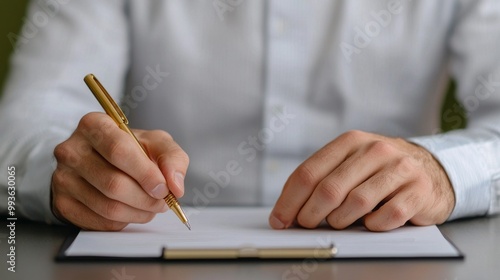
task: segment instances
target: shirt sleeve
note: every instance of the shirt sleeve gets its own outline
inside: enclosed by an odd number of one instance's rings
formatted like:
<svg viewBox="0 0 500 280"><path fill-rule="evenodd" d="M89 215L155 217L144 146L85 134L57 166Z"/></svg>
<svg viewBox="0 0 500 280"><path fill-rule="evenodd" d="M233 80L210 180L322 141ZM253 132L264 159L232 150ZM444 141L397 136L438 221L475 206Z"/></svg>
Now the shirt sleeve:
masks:
<svg viewBox="0 0 500 280"><path fill-rule="evenodd" d="M89 73L94 73L107 88L114 98L120 99L129 62L127 20L125 1L113 0L107 1L32 1L29 6L24 26L17 36L17 45L11 58L11 70L8 77L0 105L0 167L0 213L5 214L7 210L7 170L9 166L16 166L15 189L16 216L52 223L60 223L52 214L50 196L51 176L56 167L56 162L53 156L54 147L69 137L76 127L81 117L91 111L103 111L84 83L82 78Z"/></svg>
<svg viewBox="0 0 500 280"><path fill-rule="evenodd" d="M457 96L462 105L468 120L466 129L453 131L435 135L412 138L408 139L428 149L442 165L446 171L455 191L456 204L449 220L466 217L500 213L500 54L499 50L500 38L500 2L495 0L484 0L482 1L459 1L457 6L456 21L451 30L449 39L450 67L452 75L457 82L458 87ZM460 126L460 121L454 108L443 112L443 120L453 127Z"/></svg>

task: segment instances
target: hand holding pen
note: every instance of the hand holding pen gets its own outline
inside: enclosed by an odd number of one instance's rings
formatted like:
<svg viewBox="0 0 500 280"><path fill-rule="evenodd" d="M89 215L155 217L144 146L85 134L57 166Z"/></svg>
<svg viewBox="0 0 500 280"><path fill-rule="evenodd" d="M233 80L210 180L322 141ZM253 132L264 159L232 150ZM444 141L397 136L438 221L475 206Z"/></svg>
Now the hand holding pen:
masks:
<svg viewBox="0 0 500 280"><path fill-rule="evenodd" d="M103 113L89 113L83 117L71 136L56 147L54 153L57 160L57 167L52 176L52 209L56 216L81 228L91 230L120 230L130 223L147 223L158 213L165 212L168 208L164 200L171 191L175 197L182 197L184 190L184 178L189 162L188 156L167 132L157 130L153 131L134 130L135 135L144 148L149 158L144 153L138 146L135 138L120 128L112 117Z"/></svg>

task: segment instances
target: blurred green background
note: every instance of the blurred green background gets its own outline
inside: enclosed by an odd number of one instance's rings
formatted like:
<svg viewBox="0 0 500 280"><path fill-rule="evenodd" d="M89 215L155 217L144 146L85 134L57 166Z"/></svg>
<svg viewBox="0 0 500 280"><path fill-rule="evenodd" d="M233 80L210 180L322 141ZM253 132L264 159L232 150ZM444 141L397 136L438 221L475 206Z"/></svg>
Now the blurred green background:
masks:
<svg viewBox="0 0 500 280"><path fill-rule="evenodd" d="M13 50L13 47L8 38L9 33L19 34L20 28L25 11L28 0L1 0L0 3L0 49L0 88L4 89L3 88L4 83L6 74L8 69L8 58Z"/></svg>
<svg viewBox="0 0 500 280"><path fill-rule="evenodd" d="M0 0L0 18L1 22L0 27L0 89L3 89L3 87L8 69L8 59L14 48L8 37L9 33L19 34L25 11L28 0ZM460 117L462 121L447 122L442 116L441 119L441 127L443 131L447 131L453 129L463 128L466 124L463 110L456 110L456 108L463 108L458 106L454 97L455 84L451 81L442 111L441 116L446 112L448 121L452 117Z"/></svg>

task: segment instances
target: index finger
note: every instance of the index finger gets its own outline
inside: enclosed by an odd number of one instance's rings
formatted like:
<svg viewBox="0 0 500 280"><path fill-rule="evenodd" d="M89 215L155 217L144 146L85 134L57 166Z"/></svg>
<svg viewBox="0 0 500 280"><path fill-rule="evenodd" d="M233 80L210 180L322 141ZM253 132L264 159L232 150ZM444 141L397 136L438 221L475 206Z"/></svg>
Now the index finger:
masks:
<svg viewBox="0 0 500 280"><path fill-rule="evenodd" d="M320 149L305 161L291 174L284 187L281 194L276 203L269 218L270 226L276 229L283 229L292 225L300 210L310 197L319 182L329 174L343 162L348 156L354 152L355 147L359 145L360 140L365 133L357 131L351 131L340 136Z"/></svg>
<svg viewBox="0 0 500 280"><path fill-rule="evenodd" d="M159 168L144 154L131 135L120 129L117 125L108 115L101 113L89 113L81 119L79 127L84 136L88 139L94 149L113 165L131 177L151 196L158 199L163 199L169 192L167 188L165 179Z"/></svg>
<svg viewBox="0 0 500 280"><path fill-rule="evenodd" d="M186 174L189 163L189 157L173 139L171 135L164 131L160 130L149 131L135 130L137 136L144 145L150 157L157 165L166 180L168 188L176 197L182 197L184 193L184 178Z"/></svg>

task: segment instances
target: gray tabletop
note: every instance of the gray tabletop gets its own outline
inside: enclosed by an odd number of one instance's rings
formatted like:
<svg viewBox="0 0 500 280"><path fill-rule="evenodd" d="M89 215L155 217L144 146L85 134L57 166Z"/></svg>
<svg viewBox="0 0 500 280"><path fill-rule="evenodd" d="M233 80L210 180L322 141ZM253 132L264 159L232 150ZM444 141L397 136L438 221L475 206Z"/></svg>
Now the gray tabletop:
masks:
<svg viewBox="0 0 500 280"><path fill-rule="evenodd" d="M198 262L178 262L172 263L156 262L106 261L78 262L56 262L54 259L65 238L76 232L68 227L50 226L22 220L17 221L15 232L16 246L16 273L8 272L7 256L8 250L7 237L11 234L7 227L7 217L1 217L5 225L0 227L0 239L2 264L0 268L0 279L22 279L33 280L56 279L103 279L112 280L167 279L278 279L302 280L309 279L436 279L444 280L467 279L500 279L500 216L489 218L481 218L457 221L440 226L441 231L465 254L465 260L338 260L313 262L301 260L293 261L278 261Z"/></svg>

